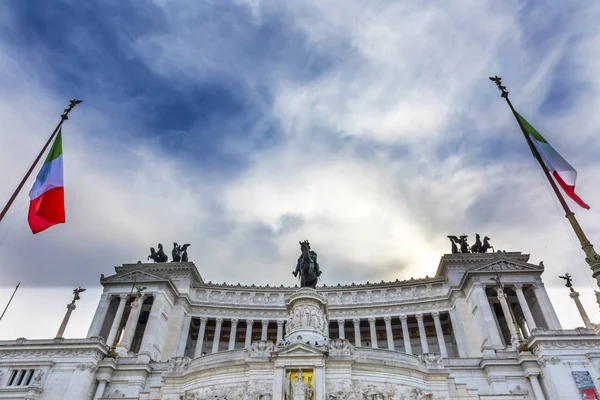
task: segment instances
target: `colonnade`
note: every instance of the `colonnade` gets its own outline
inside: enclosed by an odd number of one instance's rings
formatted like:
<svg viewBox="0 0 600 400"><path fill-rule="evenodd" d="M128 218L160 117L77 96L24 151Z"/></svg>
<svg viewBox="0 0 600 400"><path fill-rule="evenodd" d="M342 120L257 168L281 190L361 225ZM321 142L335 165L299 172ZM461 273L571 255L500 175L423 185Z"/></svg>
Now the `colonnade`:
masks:
<svg viewBox="0 0 600 400"><path fill-rule="evenodd" d="M385 348L412 354L426 354L431 351L439 353L444 358L466 356L466 340L460 332L459 319L455 309L449 311L395 315L389 315L347 319L335 318L330 320L326 332L330 338L349 339L357 347ZM524 288L522 284L503 285L502 289L495 287L497 298L488 295L491 284L476 282L473 288L472 298L479 306L478 323L483 334L494 345L502 346L502 336L511 338L512 344L519 333L526 339L537 326L550 329L562 329L543 285L536 283ZM136 336L140 351L149 351L163 341L164 333L159 333L165 323L160 317L163 307L157 307L155 299L158 294L143 294L138 298L129 298L129 294L104 294L102 298L87 336L105 335L107 344L130 350ZM258 335L253 336L253 331L260 331L260 339L278 341L283 338L285 319L246 319L184 315L182 319L179 341L175 338L173 352L180 356L198 357L203 354L251 346L252 341L258 339ZM502 327L498 320L501 313L507 324ZM138 322L143 320L146 324L138 329ZM211 344L204 343L209 335L212 339ZM148 313L140 320L144 308ZM508 301L507 294L511 297L512 303Z"/></svg>
<svg viewBox="0 0 600 400"><path fill-rule="evenodd" d="M491 285L478 283L474 285L474 298L479 305L484 334L489 340L491 345L503 346L516 345L519 335L524 339L528 339L534 329L539 328L558 330L562 329L560 323L543 284L539 283L531 284L526 287L522 284ZM499 304L506 324L504 331L499 322L500 313L491 307L495 304ZM526 297L525 291L532 295L533 309ZM507 343L502 343L503 332L511 338ZM513 293L517 303L511 302L509 297ZM492 290L486 290L489 286Z"/></svg>
<svg viewBox="0 0 600 400"><path fill-rule="evenodd" d="M421 354L426 354L430 352L430 343L425 323L425 317L430 316L434 326L436 342L438 347L436 350L444 358L448 358L448 352L447 343L440 318L440 312L433 312L429 313L419 313L412 315L408 315L373 317L364 319L356 318L351 319L353 335L352 340L356 347L361 347L366 344L372 348L379 348L379 339L378 330L377 322L383 320L385 327L385 345L388 350L400 350L409 354L414 354L409 325L409 318L416 320ZM346 319L337 319L336 321L339 338L346 339ZM368 320L368 341L363 341L361 329L361 323ZM456 345L459 354L464 353L464 344L461 338L455 335ZM401 335L394 335L392 324L400 320L401 328ZM397 349L396 341L400 336L402 339L402 348ZM452 315L449 320L452 331L455 331Z"/></svg>

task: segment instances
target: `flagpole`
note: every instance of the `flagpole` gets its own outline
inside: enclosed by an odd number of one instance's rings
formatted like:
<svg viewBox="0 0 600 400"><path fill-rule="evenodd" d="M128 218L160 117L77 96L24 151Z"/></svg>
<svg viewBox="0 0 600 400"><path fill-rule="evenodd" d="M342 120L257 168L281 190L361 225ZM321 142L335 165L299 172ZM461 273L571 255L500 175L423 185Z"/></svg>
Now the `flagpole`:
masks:
<svg viewBox="0 0 600 400"><path fill-rule="evenodd" d="M575 233L586 256L585 260L592 271L592 277L596 279L598 287L600 288L600 257L594 249L592 244L587 238L584 232L572 211L563 197L550 173L549 169L543 161L516 112L508 96L508 92L502 84L500 77L496 76L488 78L495 83L501 92L501 96L505 99L518 123L521 130L535 158L540 165L553 190L565 212L565 216L568 220ZM595 291L596 297L596 301L600 307L600 291Z"/></svg>
<svg viewBox="0 0 600 400"><path fill-rule="evenodd" d="M26 182L39 161L61 127L64 121L68 119L68 116L71 110L77 105L83 101L74 99L69 102L70 103L69 107L65 109L58 124L40 152L10 198L3 209L0 213L0 222L1 222L19 193Z"/></svg>
<svg viewBox="0 0 600 400"><path fill-rule="evenodd" d="M20 282L19 282L16 287L4 310L0 316L0 320L2 319L9 306L11 303L14 296L20 285Z"/></svg>

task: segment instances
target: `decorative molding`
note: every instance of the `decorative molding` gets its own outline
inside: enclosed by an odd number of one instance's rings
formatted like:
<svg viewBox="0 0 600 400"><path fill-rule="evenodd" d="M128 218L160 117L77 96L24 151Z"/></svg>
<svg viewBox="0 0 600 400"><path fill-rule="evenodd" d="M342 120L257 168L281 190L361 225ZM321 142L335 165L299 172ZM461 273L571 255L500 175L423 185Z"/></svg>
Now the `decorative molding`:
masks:
<svg viewBox="0 0 600 400"><path fill-rule="evenodd" d="M551 365L555 365L557 364L561 361L559 358L555 357L543 357L538 360L538 364L543 367L545 367L549 362Z"/></svg>
<svg viewBox="0 0 600 400"><path fill-rule="evenodd" d="M51 358L58 357L91 357L97 360L101 360L105 355L98 349L69 349L64 347L59 349L44 349L18 350L4 349L0 350L0 359L29 358L33 358L33 359L45 357Z"/></svg>
<svg viewBox="0 0 600 400"><path fill-rule="evenodd" d="M81 371L86 371L86 370L92 373L94 373L98 370L98 366L94 364L88 363L81 363L77 365L77 369Z"/></svg>
<svg viewBox="0 0 600 400"><path fill-rule="evenodd" d="M102 284L110 283L131 282L161 282L167 280L167 278L160 277L141 270L136 270L130 272L120 273L101 279Z"/></svg>
<svg viewBox="0 0 600 400"><path fill-rule="evenodd" d="M477 268L472 271L477 272L504 272L511 271L526 272L543 271L543 268L536 267L532 267L531 265L519 263L511 261L505 260L498 260L486 265Z"/></svg>

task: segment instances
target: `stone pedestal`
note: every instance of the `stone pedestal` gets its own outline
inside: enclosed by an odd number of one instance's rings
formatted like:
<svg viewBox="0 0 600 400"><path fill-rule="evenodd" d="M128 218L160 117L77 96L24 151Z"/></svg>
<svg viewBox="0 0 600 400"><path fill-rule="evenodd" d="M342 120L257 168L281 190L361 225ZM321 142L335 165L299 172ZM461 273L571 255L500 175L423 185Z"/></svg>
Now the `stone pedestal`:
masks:
<svg viewBox="0 0 600 400"><path fill-rule="evenodd" d="M301 342L313 344L317 343L322 344L327 341L326 328L329 322L328 318L327 303L326 299L311 288L302 288L287 299L286 306L288 313L288 318L286 326L286 333L285 340L291 343Z"/></svg>

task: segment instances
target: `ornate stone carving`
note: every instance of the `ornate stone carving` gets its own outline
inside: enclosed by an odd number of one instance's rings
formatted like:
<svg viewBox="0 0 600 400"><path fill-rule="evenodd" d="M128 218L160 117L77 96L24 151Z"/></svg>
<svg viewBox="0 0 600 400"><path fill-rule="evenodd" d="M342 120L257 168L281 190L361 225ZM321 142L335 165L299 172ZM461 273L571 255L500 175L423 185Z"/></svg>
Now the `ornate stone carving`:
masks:
<svg viewBox="0 0 600 400"><path fill-rule="evenodd" d="M528 395L529 393L530 392L526 389L519 386L521 385L517 385L515 388L509 391L510 394L521 395Z"/></svg>
<svg viewBox="0 0 600 400"><path fill-rule="evenodd" d="M345 380L343 381L338 381L331 383L327 383L327 389L326 400L360 400L355 390L354 385L349 381Z"/></svg>
<svg viewBox="0 0 600 400"><path fill-rule="evenodd" d="M200 394L200 392L196 393L196 398L192 400L246 400L251 398L247 396L246 390L246 386L244 383L243 385L231 386L227 387L219 386L210 387L205 390L203 394Z"/></svg>
<svg viewBox="0 0 600 400"><path fill-rule="evenodd" d="M295 342L298 335L311 342L323 340L327 326L326 311L327 304L324 298L313 289L307 288L303 288L298 290L295 294L291 296L286 307L288 311L288 317L286 327L286 338L289 338L291 342Z"/></svg>
<svg viewBox="0 0 600 400"><path fill-rule="evenodd" d="M330 356L343 356L350 355L354 354L354 347L349 340L343 339L334 339L329 341L328 348Z"/></svg>
<svg viewBox="0 0 600 400"><path fill-rule="evenodd" d="M560 361L560 359L556 357L543 357L539 359L538 362L540 366L545 367L548 363L552 365L555 365L559 363Z"/></svg>
<svg viewBox="0 0 600 400"><path fill-rule="evenodd" d="M174 357L169 360L168 365L168 371L171 372L182 372L186 371L189 367L191 361L190 358L186 357Z"/></svg>
<svg viewBox="0 0 600 400"><path fill-rule="evenodd" d="M272 387L272 383L264 381L258 381L254 380L249 382L247 391L246 396L243 400L271 400L273 391Z"/></svg>
<svg viewBox="0 0 600 400"><path fill-rule="evenodd" d="M355 382L354 385L355 392L359 399L390 400L394 400L397 390L395 385L389 384L371 383L359 382Z"/></svg>
<svg viewBox="0 0 600 400"><path fill-rule="evenodd" d="M499 271L532 271L535 269L529 266L515 263L510 261L500 260L476 269L476 271L482 271L480 272L490 271L494 272Z"/></svg>
<svg viewBox="0 0 600 400"><path fill-rule="evenodd" d="M254 341L249 348L246 349L246 352L249 357L270 357L274 350L274 345L272 341L262 340Z"/></svg>
<svg viewBox="0 0 600 400"><path fill-rule="evenodd" d="M92 373L96 372L98 369L98 368L95 364L87 363L81 363L77 365L77 369L83 371L87 370Z"/></svg>
<svg viewBox="0 0 600 400"><path fill-rule="evenodd" d="M165 279L145 272L139 271L134 271L127 273L118 274L111 277L106 278L101 281L105 282L125 282L134 281L138 282L153 281L164 281Z"/></svg>
<svg viewBox="0 0 600 400"><path fill-rule="evenodd" d="M428 391L426 391L420 388L409 388L407 389L406 389L402 397L401 396L401 400L433 400L434 398L432 393Z"/></svg>
<svg viewBox="0 0 600 400"><path fill-rule="evenodd" d="M420 361L426 366L428 367L437 368L443 368L443 360L442 355L433 353L428 353L430 354L423 354L418 356Z"/></svg>

